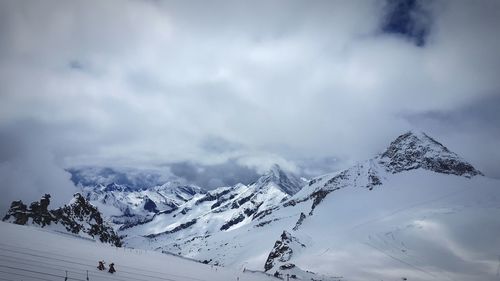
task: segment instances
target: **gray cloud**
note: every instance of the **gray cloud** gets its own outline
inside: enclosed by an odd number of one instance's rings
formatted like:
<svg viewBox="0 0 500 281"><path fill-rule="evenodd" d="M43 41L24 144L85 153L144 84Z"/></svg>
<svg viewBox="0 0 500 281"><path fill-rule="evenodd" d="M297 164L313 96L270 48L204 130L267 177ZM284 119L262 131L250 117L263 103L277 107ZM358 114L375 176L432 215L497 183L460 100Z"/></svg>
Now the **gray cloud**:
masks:
<svg viewBox="0 0 500 281"><path fill-rule="evenodd" d="M140 189L165 184L167 181L180 180L171 174L169 170L165 168L161 169L139 169L119 167L74 167L66 170L71 174L71 181L78 186L86 186L107 185L113 183L126 186L133 189Z"/></svg>
<svg viewBox="0 0 500 281"><path fill-rule="evenodd" d="M175 175L197 185L208 188L212 188L224 186L231 186L238 183L250 184L259 177L255 170L241 165L234 160L230 160L225 163L214 165L202 165L194 163L186 162L173 163L169 165L171 172Z"/></svg>
<svg viewBox="0 0 500 281"><path fill-rule="evenodd" d="M26 163L55 168L43 178L60 178L59 185L66 187L68 174L61 169L78 166L157 168L173 162L178 173L199 182L217 184L234 181L223 177L235 168L234 177L249 178L253 171L261 173L274 163L303 175L325 172L371 156L382 150L397 135L413 127L426 131L472 162L489 175L498 175L499 155L495 153L499 144L497 132L500 61L500 39L497 28L500 24L498 1L416 1L431 17L423 46L392 32L380 32L388 10L383 1L286 1L217 1L208 6L200 1L101 1L69 2L5 1L0 3L0 127L3 133L1 143L23 143L8 149L2 147L2 166L11 168L16 162L18 174L6 172L1 176L12 180L7 188L12 195L31 184L15 184L15 178L34 179L40 176ZM190 169L207 170L204 175L191 174ZM24 120L34 120L29 126ZM418 15L415 20L425 22Z"/></svg>
<svg viewBox="0 0 500 281"><path fill-rule="evenodd" d="M39 200L43 194L48 193L52 195L51 200L53 206L60 206L68 202L76 190L70 179L69 173L65 172L53 153L50 148L51 144L45 139L39 137L41 128L33 122L26 121L17 123L15 126L0 126L0 170L1 188L2 194L0 202L0 212L5 212L12 201L21 199L26 203ZM22 126L25 130L19 130L17 126Z"/></svg>

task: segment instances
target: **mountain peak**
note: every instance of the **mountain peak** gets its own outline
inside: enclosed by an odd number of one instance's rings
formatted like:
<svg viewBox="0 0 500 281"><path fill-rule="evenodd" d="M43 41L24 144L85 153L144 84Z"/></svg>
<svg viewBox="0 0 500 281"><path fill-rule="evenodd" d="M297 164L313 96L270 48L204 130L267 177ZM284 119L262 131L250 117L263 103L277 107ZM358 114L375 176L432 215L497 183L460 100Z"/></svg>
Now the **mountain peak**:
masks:
<svg viewBox="0 0 500 281"><path fill-rule="evenodd" d="M303 182L296 176L290 173L286 172L277 164L273 164L267 173L266 173L257 180L256 185L264 186L270 183L274 183L284 192L290 195L294 195L296 193L302 188Z"/></svg>
<svg viewBox="0 0 500 281"><path fill-rule="evenodd" d="M115 183L116 182L112 182L106 185L100 184L95 186L95 189L101 191L105 192L118 191L129 191L132 189L128 187L128 186Z"/></svg>
<svg viewBox="0 0 500 281"><path fill-rule="evenodd" d="M458 175L468 177L482 175L480 171L476 170L473 166L461 158L442 144L423 132L417 131L409 131L396 138L382 154L378 157L381 163L385 165L388 171L395 173L403 171L421 168L441 173Z"/></svg>
<svg viewBox="0 0 500 281"><path fill-rule="evenodd" d="M279 178L280 174L284 173L284 172L281 167L277 164L275 164L277 163L273 164L267 172L266 175L272 175Z"/></svg>

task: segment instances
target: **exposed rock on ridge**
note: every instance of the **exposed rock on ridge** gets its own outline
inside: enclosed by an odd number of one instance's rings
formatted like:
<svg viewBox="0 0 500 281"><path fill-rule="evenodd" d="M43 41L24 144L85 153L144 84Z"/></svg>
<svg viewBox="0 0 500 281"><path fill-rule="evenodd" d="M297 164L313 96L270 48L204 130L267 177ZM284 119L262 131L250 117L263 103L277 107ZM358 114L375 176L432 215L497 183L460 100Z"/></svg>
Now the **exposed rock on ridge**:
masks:
<svg viewBox="0 0 500 281"><path fill-rule="evenodd" d="M381 163L386 167L387 171L394 173L420 168L440 173L457 175L469 178L478 175L483 174L446 147L424 133L410 131L400 136L390 144L386 151L381 154L379 158Z"/></svg>
<svg viewBox="0 0 500 281"><path fill-rule="evenodd" d="M11 206L3 220L9 222L22 225L33 225L41 227L46 227L60 225L68 232L84 236L89 236L104 243L109 243L121 248L122 243L120 237L114 232L112 228L105 223L101 214L98 209L89 203L81 194L76 193L70 204L54 210L47 210L50 203L50 194L44 195L39 202L34 202L28 207L20 201L16 201L12 202Z"/></svg>

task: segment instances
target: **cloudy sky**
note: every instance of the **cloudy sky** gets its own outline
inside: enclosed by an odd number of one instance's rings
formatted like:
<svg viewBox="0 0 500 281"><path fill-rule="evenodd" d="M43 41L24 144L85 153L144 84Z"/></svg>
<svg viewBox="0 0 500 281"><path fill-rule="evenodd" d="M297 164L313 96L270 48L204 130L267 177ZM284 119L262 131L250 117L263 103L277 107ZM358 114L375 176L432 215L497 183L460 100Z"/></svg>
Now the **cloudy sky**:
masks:
<svg viewBox="0 0 500 281"><path fill-rule="evenodd" d="M43 192L57 193L64 201L75 190L67 169L77 167L117 167L157 172L164 178L180 177L209 187L251 179L274 163L302 175L311 176L336 170L372 156L384 149L393 138L410 129L423 130L465 158L488 176L500 178L500 35L500 1L448 1L444 0L374 1L36 1L1 0L0 5L0 177L2 196L1 209L12 199L34 200Z"/></svg>

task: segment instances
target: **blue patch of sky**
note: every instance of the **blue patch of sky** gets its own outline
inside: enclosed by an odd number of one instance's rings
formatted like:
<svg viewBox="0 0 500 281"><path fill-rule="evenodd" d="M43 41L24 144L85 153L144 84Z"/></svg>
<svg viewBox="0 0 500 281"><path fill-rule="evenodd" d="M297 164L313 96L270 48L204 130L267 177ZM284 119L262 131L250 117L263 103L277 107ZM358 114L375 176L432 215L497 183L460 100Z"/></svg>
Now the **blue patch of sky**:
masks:
<svg viewBox="0 0 500 281"><path fill-rule="evenodd" d="M430 12L427 7L431 1L413 0L386 0L385 11L385 15L382 21L381 30L383 33L396 35L403 37L419 47L423 47L426 43L431 30L432 17Z"/></svg>

